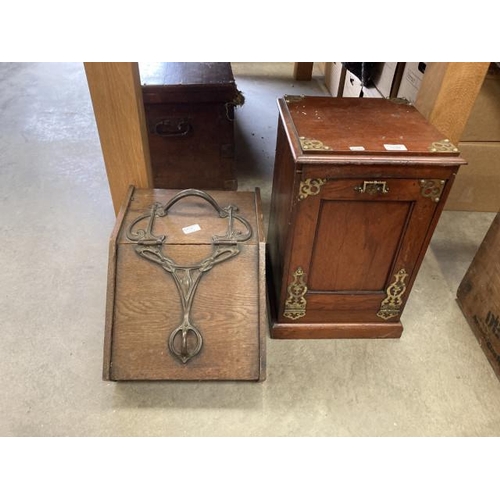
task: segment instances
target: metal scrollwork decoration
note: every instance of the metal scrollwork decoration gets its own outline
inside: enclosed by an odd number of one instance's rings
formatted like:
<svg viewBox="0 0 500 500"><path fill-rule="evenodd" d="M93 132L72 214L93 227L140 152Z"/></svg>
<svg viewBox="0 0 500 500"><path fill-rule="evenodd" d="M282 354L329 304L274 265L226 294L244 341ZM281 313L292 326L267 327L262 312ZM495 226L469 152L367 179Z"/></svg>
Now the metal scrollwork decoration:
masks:
<svg viewBox="0 0 500 500"><path fill-rule="evenodd" d="M136 242L135 250L138 255L162 267L166 272L170 273L178 290L182 308L182 319L180 323L170 334L168 341L168 347L171 353L184 364L188 362L200 352L203 344L203 337L201 333L191 320L191 310L197 288L204 274L211 270L214 266L238 255L240 251L238 243L249 240L252 235L252 229L248 221L238 214L238 207L231 205L224 208L220 207L213 197L203 191L194 189L187 189L180 192L164 205L156 202L147 213L137 218L129 225L126 235L130 241ZM166 239L166 235L158 236L154 234L154 223L156 218L163 217L167 215L170 208L180 200L191 196L200 197L209 203L216 211L219 217L228 219L228 226L226 234L212 236L212 252L210 256L197 263L190 265L181 265L176 263L163 252L163 244ZM239 221L245 228L244 232L239 231L234 228L234 220ZM141 221L147 221L146 227L137 227Z"/></svg>
<svg viewBox="0 0 500 500"><path fill-rule="evenodd" d="M321 141L316 139L314 139L301 136L299 139L301 146L302 150L313 151L328 151L332 149Z"/></svg>
<svg viewBox="0 0 500 500"><path fill-rule="evenodd" d="M438 203L446 181L441 179L420 179L419 183L421 187L421 195L424 197L430 198L436 203Z"/></svg>
<svg viewBox="0 0 500 500"><path fill-rule="evenodd" d="M287 288L288 293L288 297L285 303L285 309L283 316L293 320L295 320L305 316L307 302L304 296L305 296L308 290L305 280L305 274L302 268L299 266L293 274L293 280Z"/></svg>
<svg viewBox="0 0 500 500"><path fill-rule="evenodd" d="M328 180L319 178L317 179L308 179L300 182L298 200L301 201L305 199L309 196L314 196L320 193L321 188Z"/></svg>
<svg viewBox="0 0 500 500"><path fill-rule="evenodd" d="M429 151L433 153L446 152L457 152L459 151L457 147L448 139L442 139L444 140L433 142L429 147Z"/></svg>
<svg viewBox="0 0 500 500"><path fill-rule="evenodd" d="M402 269L394 275L394 280L389 286L386 291L386 297L382 302L379 310L377 316L385 320L398 316L401 312L402 298L406 290L406 286L405 281L408 275L404 269Z"/></svg>

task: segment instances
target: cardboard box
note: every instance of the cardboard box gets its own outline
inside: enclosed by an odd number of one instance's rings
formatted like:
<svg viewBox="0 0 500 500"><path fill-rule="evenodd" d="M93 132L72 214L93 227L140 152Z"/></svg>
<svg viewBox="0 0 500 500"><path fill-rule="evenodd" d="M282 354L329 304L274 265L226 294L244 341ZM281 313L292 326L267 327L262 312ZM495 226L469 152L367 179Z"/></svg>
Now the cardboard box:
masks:
<svg viewBox="0 0 500 500"><path fill-rule="evenodd" d="M498 212L500 208L500 142L461 142L458 146L462 156L469 163L461 168L454 183L445 206L445 210L483 211L488 212Z"/></svg>
<svg viewBox="0 0 500 500"><path fill-rule="evenodd" d="M418 94L427 63L421 62L406 62L397 94L397 97L407 99L410 103L414 103Z"/></svg>
<svg viewBox="0 0 500 500"><path fill-rule="evenodd" d="M378 90L382 96L386 98L395 97L399 88L404 68L404 63L390 62L381 62L376 65L373 72L372 79L374 85Z"/></svg>
<svg viewBox="0 0 500 500"><path fill-rule="evenodd" d="M363 86L361 81L359 78L349 71L346 71L345 81L343 91L343 97L361 97Z"/></svg>
<svg viewBox="0 0 500 500"><path fill-rule="evenodd" d="M457 291L457 301L471 328L496 374L500 379L500 246L500 212L495 218L477 252Z"/></svg>
<svg viewBox="0 0 500 500"><path fill-rule="evenodd" d="M486 76L484 82L478 95L461 138L462 141L500 141L500 68L496 63L492 63Z"/></svg>
<svg viewBox="0 0 500 500"><path fill-rule="evenodd" d="M341 62L326 62L325 65L325 84L330 93L334 97L342 97L345 80L346 70Z"/></svg>

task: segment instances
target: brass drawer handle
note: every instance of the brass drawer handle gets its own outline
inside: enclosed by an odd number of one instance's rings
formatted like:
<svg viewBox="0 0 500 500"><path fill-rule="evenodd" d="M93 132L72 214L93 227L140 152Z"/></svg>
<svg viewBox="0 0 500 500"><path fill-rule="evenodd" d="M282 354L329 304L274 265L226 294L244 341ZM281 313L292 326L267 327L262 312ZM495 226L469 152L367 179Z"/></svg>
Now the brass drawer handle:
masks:
<svg viewBox="0 0 500 500"><path fill-rule="evenodd" d="M366 193L371 195L379 193L380 194L385 194L389 192L389 189L386 184L386 181L363 181L363 186L357 186L353 189L360 193Z"/></svg>

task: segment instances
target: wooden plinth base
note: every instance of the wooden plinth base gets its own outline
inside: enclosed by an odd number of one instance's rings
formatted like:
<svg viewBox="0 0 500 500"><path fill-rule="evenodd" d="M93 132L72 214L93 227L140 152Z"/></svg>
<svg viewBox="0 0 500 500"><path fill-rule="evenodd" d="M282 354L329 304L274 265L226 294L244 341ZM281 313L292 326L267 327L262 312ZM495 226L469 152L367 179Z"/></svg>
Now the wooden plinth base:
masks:
<svg viewBox="0 0 500 500"><path fill-rule="evenodd" d="M272 325L271 334L272 338L281 339L340 339L385 338L399 338L404 330L401 322L394 323L372 323L356 324L348 323L326 324L307 324L275 323Z"/></svg>

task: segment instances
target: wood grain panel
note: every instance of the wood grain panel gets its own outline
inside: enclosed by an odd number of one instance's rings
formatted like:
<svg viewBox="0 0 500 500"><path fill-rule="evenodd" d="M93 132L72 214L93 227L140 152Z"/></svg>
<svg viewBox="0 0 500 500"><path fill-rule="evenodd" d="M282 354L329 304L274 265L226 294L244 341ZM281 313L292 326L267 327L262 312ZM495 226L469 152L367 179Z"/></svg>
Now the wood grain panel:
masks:
<svg viewBox="0 0 500 500"><path fill-rule="evenodd" d="M324 201L321 205L316 236L313 247L308 285L310 291L375 291L384 289L411 207L411 202L369 201ZM326 261L330 265L323 265ZM334 227L335 231L330 230Z"/></svg>
<svg viewBox="0 0 500 500"><path fill-rule="evenodd" d="M301 99L287 102L280 98L281 114L288 114L293 122L293 127L290 132L297 140L302 137L319 141L329 149L302 148L299 144L294 156L306 155L312 157L317 154L333 157L340 154L347 156L361 158L379 155L403 158L409 156L429 156L429 148L433 142L444 139L443 133L428 123L419 111L412 106L396 103L387 99L361 99L306 96ZM440 152L439 156L458 156L457 151ZM389 146L402 146L393 149Z"/></svg>
<svg viewBox="0 0 500 500"><path fill-rule="evenodd" d="M106 301L105 327L103 349L103 372L102 374L103 380L110 380L110 373L112 349L112 339L114 316L116 279L117 271L117 242L118 236L121 230L124 218L134 192L134 187L130 186L126 198L117 216L114 228L110 237L109 245L108 266Z"/></svg>
<svg viewBox="0 0 500 500"><path fill-rule="evenodd" d="M419 179L423 178L440 179L449 179L456 170L457 165L465 164L464 159L450 158L452 162L451 166L443 165L444 160L440 159L426 158L425 165L421 162L416 169L410 160L400 163L395 158L392 164L387 164L387 159L380 163L374 162L375 160L371 159L369 164L352 164L346 163L339 165L323 163L310 163L306 165L301 165L304 178L350 179L355 178L360 179L364 178L377 179ZM435 166L432 165L434 160L437 160Z"/></svg>
<svg viewBox="0 0 500 500"><path fill-rule="evenodd" d="M234 134L232 117L224 102L204 103L191 103L162 104L145 104L145 108L154 184L155 188L180 189L188 188L211 189L236 189L237 183L233 172L234 154ZM165 121L169 123L168 132L171 136L162 136L155 132L157 124Z"/></svg>
<svg viewBox="0 0 500 500"><path fill-rule="evenodd" d="M132 245L120 245L118 251L118 267L121 271L117 276L113 337L111 379L116 380L155 380L159 379L182 380L258 380L260 363L259 312L259 290L257 277L259 268L257 245L245 245L238 256L215 267L203 276L197 290L192 309L192 322L200 331L204 339L201 353L186 364L182 364L169 352L167 344L170 333L178 326L182 319L180 299L171 275L156 265L137 256ZM187 253L195 263L203 258L203 250L198 246L170 245L165 248L165 254L178 261Z"/></svg>
<svg viewBox="0 0 500 500"><path fill-rule="evenodd" d="M92 102L114 208L117 214L131 184L144 188L152 187L152 175L149 149L138 67L137 63L129 62L115 63L87 62L84 65Z"/></svg>
<svg viewBox="0 0 500 500"><path fill-rule="evenodd" d="M296 324L313 322L338 323L364 322L371 323L387 323L388 321L377 316L381 303L387 295L383 292L377 292L375 293L355 293L357 294L341 293L308 293L306 297L307 301L307 310L305 316L296 320ZM398 318L393 318L388 322L393 322L398 320Z"/></svg>
<svg viewBox="0 0 500 500"><path fill-rule="evenodd" d="M272 209L269 216L268 245L268 254L271 265L272 275L270 279L273 283L270 290L272 305L274 308L279 301L282 291L283 269L286 265L287 249L293 243L289 240L290 232L290 219L296 190L294 186L297 177L294 162L288 144L284 127L280 120L278 126L275 162L282 168L274 169L271 205Z"/></svg>
<svg viewBox="0 0 500 500"><path fill-rule="evenodd" d="M312 323L306 324L274 323L272 330L272 337L278 339L329 339L333 338L337 339L390 338L398 338L402 335L403 328L400 322L386 324L378 323Z"/></svg>
<svg viewBox="0 0 500 500"><path fill-rule="evenodd" d="M451 140L454 144L458 144L477 96L482 85L490 63L486 62L432 62L427 65L416 101L415 106L443 135Z"/></svg>

